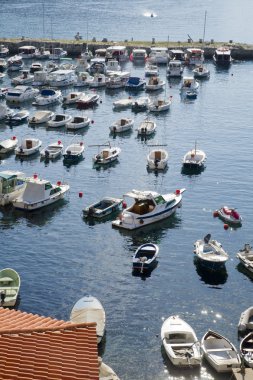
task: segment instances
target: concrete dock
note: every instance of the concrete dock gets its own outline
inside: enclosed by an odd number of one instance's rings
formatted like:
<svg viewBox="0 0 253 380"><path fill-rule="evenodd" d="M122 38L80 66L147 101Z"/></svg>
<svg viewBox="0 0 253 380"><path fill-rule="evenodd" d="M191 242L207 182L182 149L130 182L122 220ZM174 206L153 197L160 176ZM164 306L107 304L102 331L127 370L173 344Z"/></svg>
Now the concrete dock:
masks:
<svg viewBox="0 0 253 380"><path fill-rule="evenodd" d="M253 380L253 369L251 368L244 368L243 370L241 369L232 369L233 377L236 380Z"/></svg>

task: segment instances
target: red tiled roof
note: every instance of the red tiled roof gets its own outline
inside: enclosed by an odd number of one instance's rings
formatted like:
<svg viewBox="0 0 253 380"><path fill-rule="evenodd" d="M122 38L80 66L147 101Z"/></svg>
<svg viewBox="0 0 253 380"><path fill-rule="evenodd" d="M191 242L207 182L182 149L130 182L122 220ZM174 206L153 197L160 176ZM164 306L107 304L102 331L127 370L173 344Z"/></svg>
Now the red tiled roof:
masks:
<svg viewBox="0 0 253 380"><path fill-rule="evenodd" d="M52 318L39 317L39 316L8 309L0 309L0 340L1 344L0 365L0 376L1 380L99 380L99 368L97 348L96 323L91 323L73 324L69 322L59 321Z"/></svg>

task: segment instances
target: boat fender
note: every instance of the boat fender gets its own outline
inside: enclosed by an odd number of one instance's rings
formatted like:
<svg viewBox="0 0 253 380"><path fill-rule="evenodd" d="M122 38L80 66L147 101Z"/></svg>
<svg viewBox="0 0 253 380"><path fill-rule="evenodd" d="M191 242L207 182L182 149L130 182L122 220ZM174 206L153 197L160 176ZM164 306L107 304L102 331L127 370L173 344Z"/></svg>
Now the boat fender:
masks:
<svg viewBox="0 0 253 380"><path fill-rule="evenodd" d="M144 224L144 220L142 219L141 218L139 222L141 223L139 224Z"/></svg>

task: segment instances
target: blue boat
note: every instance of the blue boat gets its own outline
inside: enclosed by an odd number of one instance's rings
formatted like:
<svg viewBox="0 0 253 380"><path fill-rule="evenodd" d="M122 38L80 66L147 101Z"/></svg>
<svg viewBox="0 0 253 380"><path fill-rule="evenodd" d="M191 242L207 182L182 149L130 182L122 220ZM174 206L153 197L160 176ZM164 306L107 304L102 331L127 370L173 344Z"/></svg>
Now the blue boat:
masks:
<svg viewBox="0 0 253 380"><path fill-rule="evenodd" d="M141 272L152 270L156 264L159 251L159 247L155 244L151 243L147 243L140 246L136 251L133 258L133 270L137 270Z"/></svg>
<svg viewBox="0 0 253 380"><path fill-rule="evenodd" d="M145 80L140 78L141 77L129 77L128 81L126 82L125 89L130 90L134 90L136 91L143 90L146 84Z"/></svg>

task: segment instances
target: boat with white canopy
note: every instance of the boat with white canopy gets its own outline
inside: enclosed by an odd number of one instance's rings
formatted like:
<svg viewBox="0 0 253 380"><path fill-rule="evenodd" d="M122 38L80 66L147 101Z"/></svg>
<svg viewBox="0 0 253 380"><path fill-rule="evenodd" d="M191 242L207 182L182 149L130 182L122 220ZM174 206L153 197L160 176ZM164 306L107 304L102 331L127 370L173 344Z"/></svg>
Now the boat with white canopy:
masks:
<svg viewBox="0 0 253 380"><path fill-rule="evenodd" d="M0 141L0 155L5 154L6 154L13 151L17 146L18 142L18 138L17 140L16 136L13 136L12 138Z"/></svg>
<svg viewBox="0 0 253 380"><path fill-rule="evenodd" d="M181 77L183 73L184 69L184 67L182 63L182 61L178 60L171 60L168 65L167 69L167 73L168 77Z"/></svg>
<svg viewBox="0 0 253 380"><path fill-rule="evenodd" d="M12 171L9 170L5 171L1 171L0 174L0 206L4 206L10 203L20 195L23 193L26 185L26 183L24 180L24 173L17 171Z"/></svg>

